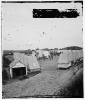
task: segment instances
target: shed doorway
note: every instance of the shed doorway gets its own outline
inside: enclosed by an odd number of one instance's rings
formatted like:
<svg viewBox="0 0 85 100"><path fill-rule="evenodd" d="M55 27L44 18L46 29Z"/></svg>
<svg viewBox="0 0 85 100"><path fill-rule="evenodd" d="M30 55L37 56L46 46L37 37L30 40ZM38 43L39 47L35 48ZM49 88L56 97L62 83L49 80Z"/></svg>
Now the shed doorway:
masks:
<svg viewBox="0 0 85 100"><path fill-rule="evenodd" d="M13 79L14 78L21 76L26 75L26 67L21 67L17 68L12 68Z"/></svg>

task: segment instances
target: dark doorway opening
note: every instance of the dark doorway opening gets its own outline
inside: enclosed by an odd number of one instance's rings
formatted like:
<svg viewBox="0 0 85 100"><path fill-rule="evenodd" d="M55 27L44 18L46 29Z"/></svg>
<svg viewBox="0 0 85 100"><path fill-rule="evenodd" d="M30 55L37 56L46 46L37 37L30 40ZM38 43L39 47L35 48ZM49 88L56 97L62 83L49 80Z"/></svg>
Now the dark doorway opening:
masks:
<svg viewBox="0 0 85 100"><path fill-rule="evenodd" d="M19 68L13 68L12 70L13 74L13 78L15 78L21 76L26 75L26 67L21 67Z"/></svg>

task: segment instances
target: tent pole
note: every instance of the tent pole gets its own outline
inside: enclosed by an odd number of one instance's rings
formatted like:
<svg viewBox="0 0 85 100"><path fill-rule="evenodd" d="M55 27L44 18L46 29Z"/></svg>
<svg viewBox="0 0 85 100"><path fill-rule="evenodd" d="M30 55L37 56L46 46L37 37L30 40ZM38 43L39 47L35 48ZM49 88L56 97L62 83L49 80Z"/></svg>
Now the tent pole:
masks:
<svg viewBox="0 0 85 100"><path fill-rule="evenodd" d="M10 68L10 73L11 79L13 77L12 68Z"/></svg>

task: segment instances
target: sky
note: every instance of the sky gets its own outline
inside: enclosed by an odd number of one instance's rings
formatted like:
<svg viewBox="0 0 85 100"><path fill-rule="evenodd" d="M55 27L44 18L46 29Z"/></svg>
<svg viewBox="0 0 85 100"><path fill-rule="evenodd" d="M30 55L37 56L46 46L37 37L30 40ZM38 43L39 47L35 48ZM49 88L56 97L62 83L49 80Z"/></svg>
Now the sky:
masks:
<svg viewBox="0 0 85 100"><path fill-rule="evenodd" d="M82 19L82 4L80 3L2 3L2 49L5 50L23 50L41 48L39 49L48 48L61 48L69 46L78 46L82 47L83 40L82 25L83 24ZM67 9L77 9L80 14L80 16L76 18L33 18L33 9L58 9L61 11Z"/></svg>

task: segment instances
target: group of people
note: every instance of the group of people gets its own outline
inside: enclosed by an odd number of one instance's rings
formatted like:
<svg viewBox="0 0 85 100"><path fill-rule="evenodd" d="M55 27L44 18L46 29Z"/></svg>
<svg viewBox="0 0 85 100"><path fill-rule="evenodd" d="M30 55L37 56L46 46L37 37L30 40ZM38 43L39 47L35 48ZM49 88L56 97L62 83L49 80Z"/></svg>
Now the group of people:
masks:
<svg viewBox="0 0 85 100"><path fill-rule="evenodd" d="M56 57L57 55L58 57L60 53L53 51L48 51L44 50L46 51L42 50L37 50L39 51L33 51L32 54L34 57L35 55L38 60L44 59L43 60L47 59L52 60L54 56Z"/></svg>

